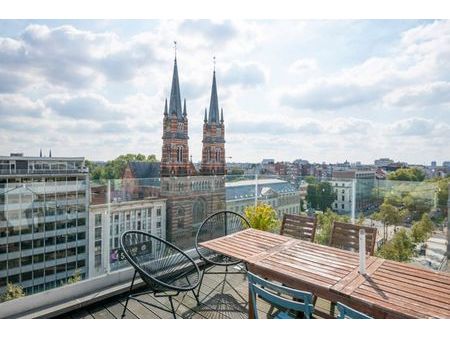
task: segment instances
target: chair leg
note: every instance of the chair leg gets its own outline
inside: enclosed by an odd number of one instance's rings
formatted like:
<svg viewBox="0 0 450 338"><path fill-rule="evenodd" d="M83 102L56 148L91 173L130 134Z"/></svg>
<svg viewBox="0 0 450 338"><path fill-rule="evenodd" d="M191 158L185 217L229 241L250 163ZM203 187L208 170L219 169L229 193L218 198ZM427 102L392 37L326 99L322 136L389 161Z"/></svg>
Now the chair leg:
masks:
<svg viewBox="0 0 450 338"><path fill-rule="evenodd" d="M169 298L169 300L171 307L172 313L175 320L177 318L176 315L175 309L173 303L172 296L167 297Z"/></svg>
<svg viewBox="0 0 450 338"><path fill-rule="evenodd" d="M336 304L335 302L331 302L330 307L330 314L333 318L335 316L335 312Z"/></svg>
<svg viewBox="0 0 450 338"><path fill-rule="evenodd" d="M125 315L127 308L128 302L131 295L131 294L135 280L137 272L136 270L135 270L131 285L129 291L129 295L128 293L125 305L121 318L123 319L125 316Z"/></svg>
<svg viewBox="0 0 450 338"><path fill-rule="evenodd" d="M197 301L199 302L198 300L200 295L200 291L202 284L205 272L205 270L203 270L202 273L202 275L201 275L199 284L196 296ZM193 289L193 291L195 295L195 291Z"/></svg>

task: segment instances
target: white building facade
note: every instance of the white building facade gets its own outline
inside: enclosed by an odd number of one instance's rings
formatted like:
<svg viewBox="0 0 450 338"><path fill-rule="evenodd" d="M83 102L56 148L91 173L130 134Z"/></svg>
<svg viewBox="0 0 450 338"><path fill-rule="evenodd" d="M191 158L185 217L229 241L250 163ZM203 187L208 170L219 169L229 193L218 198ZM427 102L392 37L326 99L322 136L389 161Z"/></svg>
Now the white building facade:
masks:
<svg viewBox="0 0 450 338"><path fill-rule="evenodd" d="M120 237L122 233L128 230L140 230L146 232L164 239L166 238L166 199L156 198L151 198L133 201L114 202L109 205L103 204L91 205L89 209L89 276L94 277L128 266L126 262L120 254Z"/></svg>

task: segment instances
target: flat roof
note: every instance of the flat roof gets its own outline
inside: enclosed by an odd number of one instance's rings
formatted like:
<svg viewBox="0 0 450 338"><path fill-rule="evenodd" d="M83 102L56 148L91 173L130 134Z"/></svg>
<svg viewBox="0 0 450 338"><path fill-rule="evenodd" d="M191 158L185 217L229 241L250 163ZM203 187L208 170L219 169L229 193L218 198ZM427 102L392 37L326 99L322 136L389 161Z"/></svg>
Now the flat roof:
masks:
<svg viewBox="0 0 450 338"><path fill-rule="evenodd" d="M50 157L30 156L0 156L0 160L34 160L55 161L83 161L86 159L83 157Z"/></svg>
<svg viewBox="0 0 450 338"><path fill-rule="evenodd" d="M251 185L255 185L256 183L259 185L267 184L286 183L290 183L288 182L283 180L277 179L259 179L257 180L253 179L251 180L244 180L232 182L226 182L225 185L227 187L235 187Z"/></svg>

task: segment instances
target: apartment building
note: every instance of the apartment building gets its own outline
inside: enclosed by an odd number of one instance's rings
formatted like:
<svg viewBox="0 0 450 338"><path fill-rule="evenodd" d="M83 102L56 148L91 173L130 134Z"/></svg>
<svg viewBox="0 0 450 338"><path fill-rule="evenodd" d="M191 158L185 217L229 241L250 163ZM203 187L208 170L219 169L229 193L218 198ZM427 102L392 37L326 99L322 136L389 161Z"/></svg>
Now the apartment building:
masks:
<svg viewBox="0 0 450 338"><path fill-rule="evenodd" d="M50 289L64 284L78 270L82 278L86 278L88 271L87 247L88 235L87 226L88 193L88 172L84 165L84 157L51 157L51 152L48 157L26 157L21 154L12 154L8 156L0 156L0 295L8 283L22 285L26 294L30 294Z"/></svg>
<svg viewBox="0 0 450 338"><path fill-rule="evenodd" d="M113 202L109 204L105 201L96 204L92 203L89 208L89 276L94 277L127 266L125 258L120 251L120 237L124 231L131 230L139 230L150 233L163 239L166 239L166 199L151 197L142 199L126 201Z"/></svg>

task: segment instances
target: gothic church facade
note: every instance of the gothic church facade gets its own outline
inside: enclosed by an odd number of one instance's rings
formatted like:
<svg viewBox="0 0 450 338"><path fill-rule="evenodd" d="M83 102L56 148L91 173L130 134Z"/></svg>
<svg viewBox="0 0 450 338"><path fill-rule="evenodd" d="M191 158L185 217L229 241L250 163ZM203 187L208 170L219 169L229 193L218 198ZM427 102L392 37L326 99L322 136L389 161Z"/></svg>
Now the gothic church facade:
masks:
<svg viewBox="0 0 450 338"><path fill-rule="evenodd" d="M219 113L216 77L214 69L209 110L205 109L200 170L198 171L190 160L189 149L188 117L185 98L182 105L177 60L175 56L169 102L165 101L163 124L163 140L160 170L161 184L161 197L167 198L166 238L182 248L192 247L198 227L205 218L215 212L225 209L225 129L222 109Z"/></svg>

